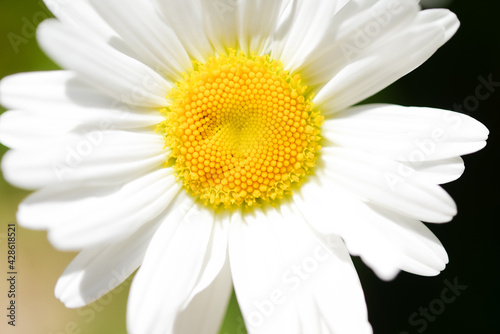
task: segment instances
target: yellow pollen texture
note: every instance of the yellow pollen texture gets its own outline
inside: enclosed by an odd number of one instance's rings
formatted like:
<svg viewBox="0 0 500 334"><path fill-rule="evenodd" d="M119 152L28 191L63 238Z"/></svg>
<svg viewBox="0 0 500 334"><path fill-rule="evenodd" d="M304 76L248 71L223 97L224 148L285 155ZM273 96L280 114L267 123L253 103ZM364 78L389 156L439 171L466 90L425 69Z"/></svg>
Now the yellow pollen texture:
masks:
<svg viewBox="0 0 500 334"><path fill-rule="evenodd" d="M291 193L293 186L300 183L315 164L319 149L320 127L324 119L305 95L307 86L303 85L299 75L291 76L285 71L280 61L271 60L269 56L247 56L232 49L228 54L212 58L203 64L194 62L193 68L168 96L172 104L163 111L166 120L159 125L158 130L165 135L166 145L173 150L169 160L188 192L201 200L208 206L219 207L250 206L280 199Z"/></svg>

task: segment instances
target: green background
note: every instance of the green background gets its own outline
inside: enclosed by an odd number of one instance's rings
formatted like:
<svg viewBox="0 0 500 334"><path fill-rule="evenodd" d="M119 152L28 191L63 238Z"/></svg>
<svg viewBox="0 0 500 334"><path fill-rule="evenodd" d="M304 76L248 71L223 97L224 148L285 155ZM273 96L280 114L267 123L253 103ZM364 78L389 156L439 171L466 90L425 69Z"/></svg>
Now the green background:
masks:
<svg viewBox="0 0 500 334"><path fill-rule="evenodd" d="M500 87L487 100L481 101L478 108L468 108L467 113L487 125L491 132L488 146L479 153L465 157L466 171L460 180L444 186L458 204L459 214L451 224L429 226L446 246L451 261L445 271L437 277L426 278L402 273L392 282L383 282L358 260L354 258L365 292L370 319L375 334L438 333L500 333L498 321L500 291L498 276L499 254L498 229L500 204L498 170L498 136ZM474 96L480 75L485 78L491 75L496 82L500 82L499 59L500 38L498 25L500 6L497 0L481 1L454 0L448 7L458 15L462 25L457 35L422 66L382 92L373 97L368 101L453 109L470 96ZM2 333L50 334L73 333L94 334L125 333L125 312L130 278L124 285L93 304L79 310L66 309L53 295L53 288L58 277L75 254L55 251L47 242L45 233L18 228L18 326L12 328L6 325L4 311L0 312L0 329ZM57 69L55 65L41 52L33 35L33 24L48 16L46 9L40 2L31 0L0 1L0 78L13 73ZM452 283L455 279L467 289L424 327L411 324L408 318L422 307L427 307L440 297L448 279ZM6 224L14 222L17 205L29 193L12 187L0 177L0 254L6 254ZM241 316L233 297L220 334L245 333ZM4 310L7 288L1 275L0 309ZM0 257L1 274L6 273L6 255ZM24 38L14 48L11 42L17 36ZM8 149L0 145L0 156Z"/></svg>

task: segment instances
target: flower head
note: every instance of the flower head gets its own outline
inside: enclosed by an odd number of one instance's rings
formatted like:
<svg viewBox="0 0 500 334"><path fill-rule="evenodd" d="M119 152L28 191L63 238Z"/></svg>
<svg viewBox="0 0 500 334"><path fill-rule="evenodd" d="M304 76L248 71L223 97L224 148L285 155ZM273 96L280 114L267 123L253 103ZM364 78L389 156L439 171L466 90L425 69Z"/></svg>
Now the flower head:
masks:
<svg viewBox="0 0 500 334"><path fill-rule="evenodd" d="M279 61L271 61L269 56L248 56L230 50L229 54L210 59L206 64L195 64L192 72L167 95L172 102L163 113L166 120L160 124L159 128L165 136L168 147L172 149L171 159L178 176L190 193L204 202L215 207L222 206L228 208L242 205L251 206L257 203L279 200L291 192L292 185L300 182L314 165L319 151L320 128L323 118L305 95L307 87L301 83L300 75L291 76Z"/></svg>
<svg viewBox="0 0 500 334"><path fill-rule="evenodd" d="M81 307L105 294L140 267L130 291L127 320L129 333L217 333L233 284L249 333L371 333L361 286L348 253L357 255L383 279L391 279L401 270L425 276L437 275L449 260L440 242L424 224L450 221L457 211L452 198L438 185L458 179L465 168L460 157L483 148L489 132L483 125L467 116L444 110L384 104L353 106L419 66L455 33L459 24L454 14L444 9L420 11L417 0L184 0L46 0L57 19L41 23L37 36L44 50L66 70L15 75L3 79L0 85L0 102L10 110L0 117L0 140L12 149L3 157L2 167L6 180L19 187L35 190L19 207L18 220L24 227L48 230L49 240L59 249L81 251L58 281L55 295L69 307Z"/></svg>

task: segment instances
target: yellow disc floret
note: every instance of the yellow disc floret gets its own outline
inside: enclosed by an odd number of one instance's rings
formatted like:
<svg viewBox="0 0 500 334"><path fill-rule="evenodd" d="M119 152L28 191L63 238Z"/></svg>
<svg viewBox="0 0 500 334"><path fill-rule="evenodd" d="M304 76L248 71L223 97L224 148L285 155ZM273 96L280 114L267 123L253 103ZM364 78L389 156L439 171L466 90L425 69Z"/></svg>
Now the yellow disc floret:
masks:
<svg viewBox="0 0 500 334"><path fill-rule="evenodd" d="M203 64L194 62L193 68L168 96L172 104L164 110L165 121L160 124L158 129L165 135L166 145L171 148L170 162L188 191L208 205L229 207L267 202L282 198L291 192L293 186L301 182L315 163L320 146L318 142L323 117L314 108L298 75L290 76L279 61L271 60L269 56L249 56L232 50L226 55L212 58Z"/></svg>

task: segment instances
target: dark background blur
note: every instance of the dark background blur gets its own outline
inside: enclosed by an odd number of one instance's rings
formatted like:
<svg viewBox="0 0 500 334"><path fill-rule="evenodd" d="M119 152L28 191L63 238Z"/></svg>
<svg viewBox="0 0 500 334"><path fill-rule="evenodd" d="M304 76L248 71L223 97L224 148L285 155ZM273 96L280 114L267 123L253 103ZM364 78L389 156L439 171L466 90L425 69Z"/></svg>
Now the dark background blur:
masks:
<svg viewBox="0 0 500 334"><path fill-rule="evenodd" d="M440 276L428 278L402 273L392 282L381 281L356 258L355 262L365 291L370 319L375 334L452 333L500 333L500 327L498 319L500 291L498 276L498 257L499 253L498 230L500 201L499 162L499 143L498 130L500 107L500 4L498 0L427 0L427 4L447 7L457 14L462 24L456 36L422 66L368 101L462 110L485 124L491 132L487 147L479 153L465 157L466 172L459 180L444 186L458 204L459 214L450 224L429 226L443 243L450 257L450 264ZM57 252L47 243L45 233L20 229L18 233L19 296L18 325L15 329L6 326L4 311L0 312L0 328L2 333L50 334L73 333L94 334L125 333L125 309L129 283L120 291L113 291L101 300L80 310L68 310L53 297L55 282L74 254ZM48 15L44 6L34 0L0 0L0 78L13 73L57 68L38 48L34 35L34 26ZM7 224L15 221L16 206L28 193L12 187L0 178L0 226L1 254L6 254L6 238ZM244 333L241 329L242 320L233 300L221 334ZM481 77L498 83L487 100L476 99L476 88L482 84ZM4 310L7 287L1 274L0 309ZM6 256L0 255L0 266L2 273L6 273ZM449 285L459 285L452 301ZM0 156L7 150L0 146Z"/></svg>
<svg viewBox="0 0 500 334"><path fill-rule="evenodd" d="M483 0L478 1L456 0L435 2L448 2L451 10L456 13L461 22L461 27L455 36L425 64L390 87L382 95L371 99L381 102L388 97L391 103L406 105L429 106L453 110L459 105L469 104L462 110L486 125L490 130L488 145L480 152L464 157L466 168L464 175L458 180L444 186L458 204L458 214L450 224L429 226L442 242L449 254L450 262L445 270L437 277L428 278L402 273L393 282L382 282L375 277L370 270L359 268L368 305L369 315L375 334L386 334L424 333L428 334L469 333L487 334L500 332L499 312L500 284L498 273L500 251L498 233L500 198L499 164L500 160L499 142L500 108L500 2L496 0ZM473 103L477 88L481 83L479 76L488 79L490 75L498 85L491 96L477 105ZM443 302L441 294L447 287L446 281L468 287L451 303ZM426 317L424 308L430 309Z"/></svg>

